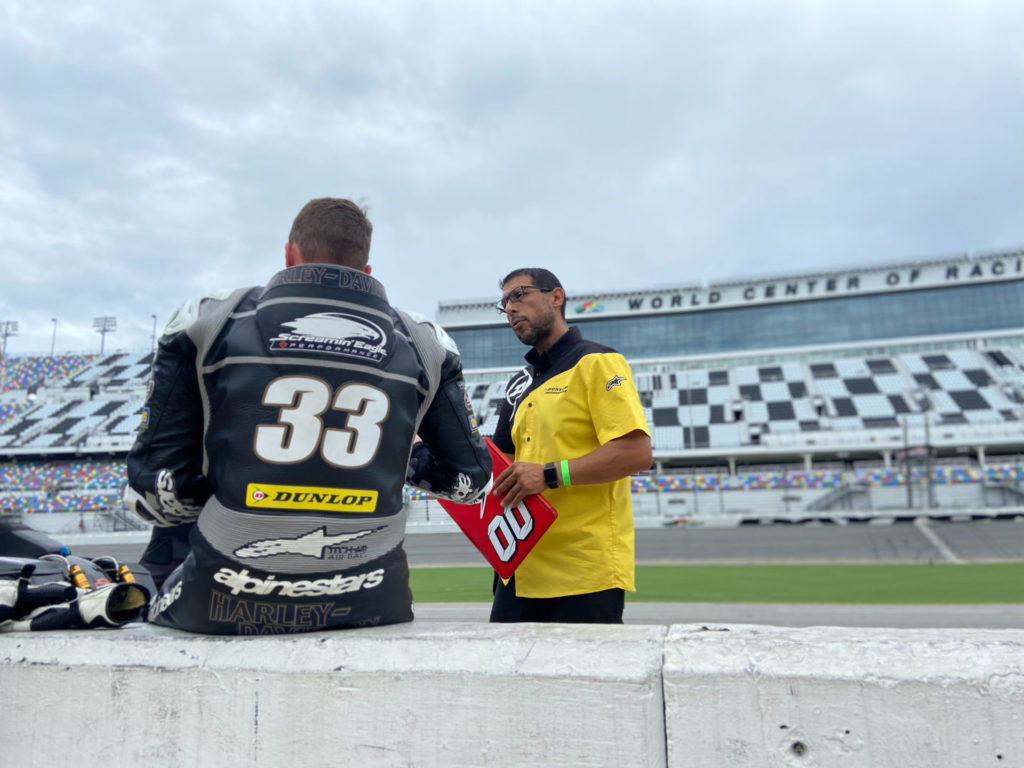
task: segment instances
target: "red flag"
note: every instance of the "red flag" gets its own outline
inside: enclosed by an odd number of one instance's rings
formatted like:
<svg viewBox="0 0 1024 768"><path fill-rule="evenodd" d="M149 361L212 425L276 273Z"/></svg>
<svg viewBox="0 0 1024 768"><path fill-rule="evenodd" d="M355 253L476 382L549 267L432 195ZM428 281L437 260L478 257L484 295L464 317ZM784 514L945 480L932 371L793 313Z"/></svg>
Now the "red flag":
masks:
<svg viewBox="0 0 1024 768"><path fill-rule="evenodd" d="M444 499L437 500L472 543L504 580L510 578L558 515L556 511L541 494L530 495L516 507L505 508L491 492L482 501L471 504L461 504ZM484 438L492 458L492 475L495 479L511 463L489 438Z"/></svg>

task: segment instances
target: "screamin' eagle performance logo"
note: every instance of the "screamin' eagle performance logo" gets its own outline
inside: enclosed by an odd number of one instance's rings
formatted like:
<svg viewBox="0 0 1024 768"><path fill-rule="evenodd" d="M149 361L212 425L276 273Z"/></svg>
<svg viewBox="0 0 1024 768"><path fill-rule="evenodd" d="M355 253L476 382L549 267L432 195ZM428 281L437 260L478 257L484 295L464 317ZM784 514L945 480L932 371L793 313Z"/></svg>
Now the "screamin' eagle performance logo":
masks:
<svg viewBox="0 0 1024 768"><path fill-rule="evenodd" d="M350 356L380 362L386 355L387 335L377 324L355 315L331 312L320 312L280 324L291 331L283 331L269 340L270 351L312 351Z"/></svg>

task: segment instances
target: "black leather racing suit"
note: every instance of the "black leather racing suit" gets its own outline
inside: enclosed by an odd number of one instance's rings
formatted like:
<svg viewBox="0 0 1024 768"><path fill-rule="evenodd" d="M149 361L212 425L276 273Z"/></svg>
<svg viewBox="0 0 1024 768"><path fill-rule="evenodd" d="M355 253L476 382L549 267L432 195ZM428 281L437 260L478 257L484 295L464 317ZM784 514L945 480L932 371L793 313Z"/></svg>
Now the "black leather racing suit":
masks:
<svg viewBox="0 0 1024 768"><path fill-rule="evenodd" d="M469 406L456 347L443 331L389 306L382 284L361 271L317 264L292 267L275 275L268 285L190 302L179 310L161 337L139 435L129 455L126 500L136 514L158 526L194 525L187 559L166 581L150 612L151 622L193 631L222 634L282 633L403 622L413 619L403 543L406 519L402 498L405 481L457 502L476 500L490 484L491 461Z"/></svg>

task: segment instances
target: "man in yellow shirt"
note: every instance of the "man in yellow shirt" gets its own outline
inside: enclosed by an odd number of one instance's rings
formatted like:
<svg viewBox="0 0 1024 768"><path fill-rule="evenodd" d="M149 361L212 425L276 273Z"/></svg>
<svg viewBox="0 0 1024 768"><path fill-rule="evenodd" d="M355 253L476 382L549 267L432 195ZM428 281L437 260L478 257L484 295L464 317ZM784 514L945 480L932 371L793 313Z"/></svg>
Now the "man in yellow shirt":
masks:
<svg viewBox="0 0 1024 768"><path fill-rule="evenodd" d="M542 621L597 623L622 623L625 590L634 591L634 532L629 475L650 468L652 457L650 435L629 366L622 355L608 347L583 339L577 327L570 328L565 319L565 292L556 276L544 268L515 269L501 282L502 298L498 303L519 340L533 348L525 356L528 365L510 378L493 441L514 462L496 478L494 491L505 506L515 506L526 496L540 492L555 507L559 516L507 583L496 578L491 622Z"/></svg>

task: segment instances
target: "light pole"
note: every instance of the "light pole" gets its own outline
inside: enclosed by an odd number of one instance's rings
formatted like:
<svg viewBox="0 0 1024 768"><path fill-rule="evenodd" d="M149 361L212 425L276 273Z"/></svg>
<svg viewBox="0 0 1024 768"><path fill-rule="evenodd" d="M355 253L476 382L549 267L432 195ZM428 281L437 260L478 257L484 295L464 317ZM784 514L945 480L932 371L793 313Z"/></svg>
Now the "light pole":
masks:
<svg viewBox="0 0 1024 768"><path fill-rule="evenodd" d="M903 459L907 499L907 510L913 509L913 494L911 476L910 451L909 436L908 417L903 414L902 421L903 443Z"/></svg>
<svg viewBox="0 0 1024 768"><path fill-rule="evenodd" d="M920 494L923 498L922 508L929 511L933 506L933 494L931 473L932 469L931 464L930 423L930 413L932 409L932 401L924 387L914 390L912 396L920 412L923 416L923 426L924 444L921 452L924 469L923 487Z"/></svg>
<svg viewBox="0 0 1024 768"><path fill-rule="evenodd" d="M2 390L6 383L6 371L5 366L7 337L17 335L18 329L18 321L5 320L0 322L0 336L2 336L2 346L0 346L0 390Z"/></svg>
<svg viewBox="0 0 1024 768"><path fill-rule="evenodd" d="M103 355L105 338L107 333L116 331L117 323L116 317L106 316L101 317L97 317L93 319L93 327L95 331L101 334L101 340L100 355Z"/></svg>
<svg viewBox="0 0 1024 768"><path fill-rule="evenodd" d="M904 462L906 470L907 498L908 510L914 507L914 494L912 474L916 465L919 470L923 466L924 473L921 482L922 487L918 495L921 508L927 510L934 506L931 476L930 415L933 405L928 392L922 387L908 391L906 399L913 403L916 408L916 414L921 414L921 425L923 429L923 445L919 444L911 448L909 430L909 415L905 413L902 417L904 452Z"/></svg>
<svg viewBox="0 0 1024 768"><path fill-rule="evenodd" d="M683 446L695 451L696 445L693 418L693 394L691 373L688 369L686 373L687 401L689 432L689 445ZM693 490L694 516L699 516L699 499L696 474L692 475Z"/></svg>
<svg viewBox="0 0 1024 768"><path fill-rule="evenodd" d="M54 355L55 349L55 341L58 321L57 318L51 318L53 329L51 343L51 350L50 355L51 359Z"/></svg>
<svg viewBox="0 0 1024 768"><path fill-rule="evenodd" d="M934 492L932 474L932 463L931 459L932 451L932 447L930 441L930 408L924 412L924 432L925 454L924 460L925 464L925 502L926 508L930 511L934 506Z"/></svg>
<svg viewBox="0 0 1024 768"><path fill-rule="evenodd" d="M0 322L0 335L2 335L2 347L0 347L0 357L6 356L6 349L7 337L17 335L18 331L18 321L5 320Z"/></svg>

